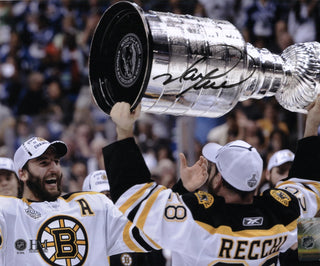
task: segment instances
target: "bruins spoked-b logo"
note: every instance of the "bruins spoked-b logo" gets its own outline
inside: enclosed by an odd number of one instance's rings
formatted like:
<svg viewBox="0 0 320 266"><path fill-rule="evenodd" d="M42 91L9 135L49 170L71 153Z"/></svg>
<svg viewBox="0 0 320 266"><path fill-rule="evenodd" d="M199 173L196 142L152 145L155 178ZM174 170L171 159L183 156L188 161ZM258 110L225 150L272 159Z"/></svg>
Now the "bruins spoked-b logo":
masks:
<svg viewBox="0 0 320 266"><path fill-rule="evenodd" d="M83 265L86 259L88 251L88 240L86 232L82 224L74 218L69 216L55 216L46 221L39 230L37 237L37 241L40 246L38 249L41 256L49 265L60 266L64 266L68 265L77 266Z"/></svg>
<svg viewBox="0 0 320 266"><path fill-rule="evenodd" d="M133 262L131 255L127 253L123 253L121 256L120 260L121 260L122 265L129 266L133 265L132 264L132 260Z"/></svg>

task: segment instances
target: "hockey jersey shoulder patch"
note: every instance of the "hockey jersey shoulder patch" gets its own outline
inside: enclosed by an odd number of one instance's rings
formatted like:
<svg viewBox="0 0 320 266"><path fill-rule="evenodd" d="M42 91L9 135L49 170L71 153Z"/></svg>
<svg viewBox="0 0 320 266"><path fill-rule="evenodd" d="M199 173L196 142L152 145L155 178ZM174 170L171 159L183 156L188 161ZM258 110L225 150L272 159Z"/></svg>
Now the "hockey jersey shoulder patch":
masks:
<svg viewBox="0 0 320 266"><path fill-rule="evenodd" d="M195 193L195 195L197 199L199 204L203 205L206 209L210 207L211 207L214 202L214 197L210 194L204 191L199 191Z"/></svg>
<svg viewBox="0 0 320 266"><path fill-rule="evenodd" d="M282 190L278 190L272 189L274 190L270 190L270 194L272 197L283 205L287 207L288 207L291 200L291 198L287 193Z"/></svg>

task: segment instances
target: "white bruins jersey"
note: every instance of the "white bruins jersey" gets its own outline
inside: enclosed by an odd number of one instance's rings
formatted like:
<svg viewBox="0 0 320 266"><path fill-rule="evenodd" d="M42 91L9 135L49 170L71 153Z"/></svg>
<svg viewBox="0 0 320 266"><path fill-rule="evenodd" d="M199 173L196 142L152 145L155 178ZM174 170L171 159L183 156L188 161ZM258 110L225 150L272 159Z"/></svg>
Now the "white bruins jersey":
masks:
<svg viewBox="0 0 320 266"><path fill-rule="evenodd" d="M59 198L55 201L49 202L30 202L25 199L4 196L0 196L0 265L10 266L61 265L65 266L86 265L109 265L108 256L125 252L144 252L151 243L145 236L140 234L130 221L124 217L109 199L105 195L94 192L82 192L69 194Z"/></svg>
<svg viewBox="0 0 320 266"><path fill-rule="evenodd" d="M319 211L320 207L320 182L312 180L295 178L291 178L285 181L282 181L277 184L277 188L281 188L286 190L292 193L298 199L300 207L300 218L311 218L316 216Z"/></svg>
<svg viewBox="0 0 320 266"><path fill-rule="evenodd" d="M140 151L132 137L112 144L103 149L106 168L111 188L111 196L120 210L139 228L164 249L172 250L172 263L177 266L232 265L278 265L278 257L280 252L284 252L297 242L297 220L300 214L298 200L288 192L280 189L272 189L255 198L253 204L248 205L234 204L226 204L223 198L201 191L179 195L171 190L157 184L150 179L150 173L147 168Z"/></svg>

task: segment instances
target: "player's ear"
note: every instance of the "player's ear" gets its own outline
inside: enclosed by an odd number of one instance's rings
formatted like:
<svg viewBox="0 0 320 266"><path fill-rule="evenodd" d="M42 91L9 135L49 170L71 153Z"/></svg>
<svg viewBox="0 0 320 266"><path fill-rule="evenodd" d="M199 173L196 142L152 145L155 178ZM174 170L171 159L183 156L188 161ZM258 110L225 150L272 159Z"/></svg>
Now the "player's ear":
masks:
<svg viewBox="0 0 320 266"><path fill-rule="evenodd" d="M218 190L223 184L222 180L222 176L221 176L220 172L217 172L213 178L213 180L212 185L214 190Z"/></svg>
<svg viewBox="0 0 320 266"><path fill-rule="evenodd" d="M271 177L271 173L272 169L270 171L266 170L268 171L265 171L265 177L267 181L270 181Z"/></svg>
<svg viewBox="0 0 320 266"><path fill-rule="evenodd" d="M28 174L26 170L24 169L20 169L19 168L18 175L20 179L20 180L24 182L28 180Z"/></svg>

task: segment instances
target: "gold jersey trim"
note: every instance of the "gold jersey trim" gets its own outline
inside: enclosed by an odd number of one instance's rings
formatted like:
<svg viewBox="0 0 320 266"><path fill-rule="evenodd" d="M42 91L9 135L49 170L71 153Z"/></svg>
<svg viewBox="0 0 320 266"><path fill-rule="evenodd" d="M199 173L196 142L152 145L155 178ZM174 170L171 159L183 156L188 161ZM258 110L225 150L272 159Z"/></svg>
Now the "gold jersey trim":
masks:
<svg viewBox="0 0 320 266"><path fill-rule="evenodd" d="M148 183L146 184L140 189L129 198L124 204L119 207L119 210L123 213L125 213L130 206L140 198L142 197L142 196L148 188L149 188L155 183L151 182L153 183Z"/></svg>
<svg viewBox="0 0 320 266"><path fill-rule="evenodd" d="M131 238L130 231L131 233L131 227L133 226L132 222L128 221L123 231L123 239L125 243L132 251L137 252L144 252L143 249L139 248L134 242Z"/></svg>
<svg viewBox="0 0 320 266"><path fill-rule="evenodd" d="M145 222L147 218L151 208L156 200L160 192L166 189L165 187L161 187L161 188L150 196L147 200L145 206L142 211L141 214L138 219L137 223L137 227L142 229L144 226Z"/></svg>
<svg viewBox="0 0 320 266"><path fill-rule="evenodd" d="M270 190L270 194L272 197L283 205L287 207L288 207L291 200L290 196L285 192L281 190Z"/></svg>

